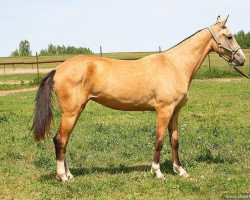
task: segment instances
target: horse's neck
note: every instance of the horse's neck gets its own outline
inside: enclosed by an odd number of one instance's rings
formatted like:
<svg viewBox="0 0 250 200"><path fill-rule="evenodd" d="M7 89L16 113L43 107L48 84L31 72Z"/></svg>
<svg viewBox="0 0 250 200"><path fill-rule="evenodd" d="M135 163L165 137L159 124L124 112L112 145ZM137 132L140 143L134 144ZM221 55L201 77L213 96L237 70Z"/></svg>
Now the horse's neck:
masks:
<svg viewBox="0 0 250 200"><path fill-rule="evenodd" d="M207 31L209 30L204 29L188 39L184 41L175 47L167 51L166 52L167 60L168 58L172 64L177 68L189 84L191 83L193 77L200 67L207 55L211 50L212 39L211 34Z"/></svg>

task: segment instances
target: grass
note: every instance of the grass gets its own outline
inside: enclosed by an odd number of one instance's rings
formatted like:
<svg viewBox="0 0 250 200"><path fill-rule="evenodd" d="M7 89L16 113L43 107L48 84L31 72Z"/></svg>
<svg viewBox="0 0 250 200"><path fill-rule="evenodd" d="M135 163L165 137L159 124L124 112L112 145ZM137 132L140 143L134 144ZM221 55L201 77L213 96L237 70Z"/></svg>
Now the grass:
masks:
<svg viewBox="0 0 250 200"><path fill-rule="evenodd" d="M0 91L7 90L15 90L27 88L30 88L38 85L43 77L44 77L44 74L40 74L39 78L37 75L38 74L17 74L15 75L8 75L0 76L1 78ZM10 81L15 81L14 84L10 84Z"/></svg>
<svg viewBox="0 0 250 200"><path fill-rule="evenodd" d="M9 75L1 75L0 77L0 81L5 82L7 82L11 80L14 81L30 81L34 80L37 76L37 74L13 74Z"/></svg>
<svg viewBox="0 0 250 200"><path fill-rule="evenodd" d="M1 84L0 87L0 91L5 91L14 90L18 90L27 88L31 88L35 86L29 83L22 83L20 84Z"/></svg>
<svg viewBox="0 0 250 200"><path fill-rule="evenodd" d="M91 102L82 114L71 136L68 148L69 159L72 171L75 176L74 181L62 185L55 177L55 164L52 137L43 142L35 143L29 130L31 123L35 94L31 92L0 97L0 129L1 133L0 142L0 158L1 162L0 169L0 199L157 199L219 199L223 194L236 193L250 193L249 182L249 169L250 110L250 83L242 78L231 82L220 82L213 80L194 80L191 87L189 101L182 111L180 119L180 155L183 165L191 175L191 179L183 179L173 174L171 168L170 149L167 138L162 154L161 165L166 179L163 181L155 180L149 172L152 159L155 127L155 112L124 112L112 110ZM55 125L51 133L54 135L58 126L60 118L59 108L55 108Z"/></svg>

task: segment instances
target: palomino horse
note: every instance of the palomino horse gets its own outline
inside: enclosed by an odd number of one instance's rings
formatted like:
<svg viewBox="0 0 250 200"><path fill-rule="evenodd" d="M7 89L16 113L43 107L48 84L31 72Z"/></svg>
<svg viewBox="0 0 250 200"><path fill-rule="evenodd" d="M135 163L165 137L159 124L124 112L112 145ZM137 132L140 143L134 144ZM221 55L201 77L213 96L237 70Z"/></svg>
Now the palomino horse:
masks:
<svg viewBox="0 0 250 200"><path fill-rule="evenodd" d="M156 174L156 178L164 178L160 170L160 152L163 146L167 128L168 128L173 160L173 170L181 176L188 177L188 173L182 168L178 154L178 118L180 110L186 102L188 98L188 89L195 74L210 51L216 52L232 65L236 66L240 66L244 65L245 57L234 37L225 25L228 18L222 21L219 15L216 23L210 27L202 29L168 50L164 52L150 55L138 60L131 61L119 60L90 56L80 55L72 58L59 65L56 69L52 71L43 79L37 92L35 114L32 130L37 141L43 139L49 134L52 115L52 110L51 95L54 88L62 114L61 121L57 134L54 138L57 166L57 174L63 182L72 178L66 159L66 148L69 137L81 113L90 99L107 107L119 110L128 111L156 111L157 115L157 121L155 147L151 171Z"/></svg>

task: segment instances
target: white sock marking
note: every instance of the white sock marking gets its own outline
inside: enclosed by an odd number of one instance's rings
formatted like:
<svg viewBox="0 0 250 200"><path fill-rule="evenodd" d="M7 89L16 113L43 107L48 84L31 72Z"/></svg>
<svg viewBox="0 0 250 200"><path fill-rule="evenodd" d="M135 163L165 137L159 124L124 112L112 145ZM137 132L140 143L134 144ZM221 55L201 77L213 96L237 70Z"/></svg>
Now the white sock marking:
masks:
<svg viewBox="0 0 250 200"><path fill-rule="evenodd" d="M153 173L155 173L157 179L158 178L159 180L159 178L163 178L165 176L161 173L160 168L160 164L158 163L153 162L152 164L151 171Z"/></svg>

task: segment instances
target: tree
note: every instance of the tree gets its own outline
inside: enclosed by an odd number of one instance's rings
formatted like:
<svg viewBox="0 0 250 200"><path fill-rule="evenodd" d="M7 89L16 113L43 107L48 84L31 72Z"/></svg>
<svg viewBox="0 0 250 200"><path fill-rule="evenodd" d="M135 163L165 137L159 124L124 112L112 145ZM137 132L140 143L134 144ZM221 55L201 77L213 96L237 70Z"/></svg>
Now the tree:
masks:
<svg viewBox="0 0 250 200"><path fill-rule="evenodd" d="M22 56L31 56L30 44L29 41L25 40L22 40L19 44L19 55Z"/></svg>
<svg viewBox="0 0 250 200"><path fill-rule="evenodd" d="M51 55L57 55L56 45L55 47L53 44L49 44L48 47L48 54Z"/></svg>
<svg viewBox="0 0 250 200"><path fill-rule="evenodd" d="M17 49L11 53L11 56L16 57L20 56L19 53L19 51Z"/></svg>

